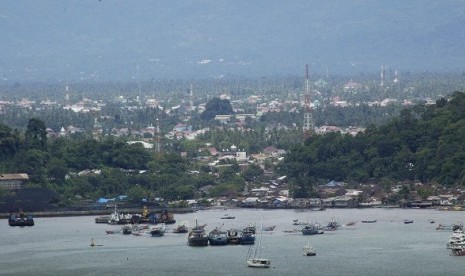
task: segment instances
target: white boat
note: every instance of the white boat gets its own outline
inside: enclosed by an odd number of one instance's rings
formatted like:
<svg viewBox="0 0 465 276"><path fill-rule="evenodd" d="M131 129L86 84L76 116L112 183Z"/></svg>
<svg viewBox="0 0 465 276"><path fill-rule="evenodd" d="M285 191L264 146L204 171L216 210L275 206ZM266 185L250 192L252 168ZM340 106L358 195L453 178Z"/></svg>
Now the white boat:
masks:
<svg viewBox="0 0 465 276"><path fill-rule="evenodd" d="M316 252L314 248L307 243L308 244L303 247L303 255L308 256L315 256L316 254Z"/></svg>
<svg viewBox="0 0 465 276"><path fill-rule="evenodd" d="M247 264L249 267L260 268L270 268L271 264L271 262L269 259L260 257L260 251L262 236L262 230L260 230L260 237L259 235L258 243L254 246L249 248L249 250L247 260ZM262 222L261 229L263 229L263 224Z"/></svg>
<svg viewBox="0 0 465 276"><path fill-rule="evenodd" d="M459 247L463 247L465 244L465 233L464 231L460 229L456 229L451 236L447 244L447 248L450 249L456 249Z"/></svg>

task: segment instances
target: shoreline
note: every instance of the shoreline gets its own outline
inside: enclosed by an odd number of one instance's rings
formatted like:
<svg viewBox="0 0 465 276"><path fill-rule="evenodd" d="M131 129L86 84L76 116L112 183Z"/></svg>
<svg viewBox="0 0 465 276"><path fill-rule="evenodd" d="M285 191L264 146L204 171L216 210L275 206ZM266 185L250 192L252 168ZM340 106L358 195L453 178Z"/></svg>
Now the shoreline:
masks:
<svg viewBox="0 0 465 276"><path fill-rule="evenodd" d="M62 217L83 216L95 216L110 215L114 210L97 210L75 211L68 210L66 211L53 211L31 212L26 212L26 214L34 217ZM185 213L189 213L194 211L190 208L156 208L149 210L152 212L160 212L166 209L170 213L178 214ZM136 214L141 213L141 208L120 208L117 212L123 213L127 213ZM0 213L0 219L8 219L10 214L8 213Z"/></svg>

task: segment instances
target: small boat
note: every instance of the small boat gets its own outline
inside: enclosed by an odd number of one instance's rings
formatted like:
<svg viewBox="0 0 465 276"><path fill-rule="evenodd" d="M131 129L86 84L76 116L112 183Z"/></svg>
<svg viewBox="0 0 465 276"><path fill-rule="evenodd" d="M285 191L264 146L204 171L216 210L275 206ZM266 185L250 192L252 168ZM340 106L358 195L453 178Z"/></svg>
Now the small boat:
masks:
<svg viewBox="0 0 465 276"><path fill-rule="evenodd" d="M303 255L308 256L315 256L316 254L316 250L307 243L308 244L303 247Z"/></svg>
<svg viewBox="0 0 465 276"><path fill-rule="evenodd" d="M365 223L375 223L378 221L376 220L363 220L360 222Z"/></svg>
<svg viewBox="0 0 465 276"><path fill-rule="evenodd" d="M231 216L227 214L226 214L222 217L220 218L223 219L235 219L235 216Z"/></svg>
<svg viewBox="0 0 465 276"><path fill-rule="evenodd" d="M356 224L356 222L354 221L352 221L347 223L346 222L345 226L352 226Z"/></svg>
<svg viewBox="0 0 465 276"><path fill-rule="evenodd" d="M28 226L34 226L34 220L32 216L31 215L27 215L21 210L20 209L19 215L11 214L10 215L8 219L8 222L9 226L21 226L19 227Z"/></svg>
<svg viewBox="0 0 465 276"><path fill-rule="evenodd" d="M133 234L132 233L133 230L131 225L126 225L122 227L122 233L125 235Z"/></svg>
<svg viewBox="0 0 465 276"><path fill-rule="evenodd" d="M175 233L188 233L189 231L187 224L187 223L185 224L181 224L176 227L172 232Z"/></svg>
<svg viewBox="0 0 465 276"><path fill-rule="evenodd" d="M436 222L433 220L429 220L429 223L434 224Z"/></svg>
<svg viewBox="0 0 465 276"><path fill-rule="evenodd" d="M413 223L413 220L404 219L403 222L405 224L409 224Z"/></svg>
<svg viewBox="0 0 465 276"><path fill-rule="evenodd" d="M275 229L276 225L272 225L274 226L268 226L263 228L262 231L273 231Z"/></svg>
<svg viewBox="0 0 465 276"><path fill-rule="evenodd" d="M324 232L324 230L320 229L318 225L314 224L312 225L306 225L301 231L303 235L308 235L323 234Z"/></svg>
<svg viewBox="0 0 465 276"><path fill-rule="evenodd" d="M156 226L152 227L150 231L150 235L153 237L160 237L164 236L165 231L164 226L164 225L162 226Z"/></svg>

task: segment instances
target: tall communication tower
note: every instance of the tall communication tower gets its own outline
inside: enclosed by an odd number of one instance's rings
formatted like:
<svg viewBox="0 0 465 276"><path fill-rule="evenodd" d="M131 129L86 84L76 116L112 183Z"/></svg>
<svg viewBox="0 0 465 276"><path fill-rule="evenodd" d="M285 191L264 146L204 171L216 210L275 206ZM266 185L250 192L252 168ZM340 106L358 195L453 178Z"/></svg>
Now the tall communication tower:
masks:
<svg viewBox="0 0 465 276"><path fill-rule="evenodd" d="M156 120L156 126L155 141L154 145L155 153L158 154L161 152L161 137L159 123L158 117Z"/></svg>
<svg viewBox="0 0 465 276"><path fill-rule="evenodd" d="M311 99L309 83L309 75L308 64L306 64L305 79L305 85L306 89L305 96L305 107L304 105L305 110L304 117L303 126L304 138L308 138L309 137L313 134L314 128L314 123L312 114Z"/></svg>
<svg viewBox="0 0 465 276"><path fill-rule="evenodd" d="M380 86L382 87L384 86L385 70L383 63L381 66L381 71L380 75L381 79Z"/></svg>
<svg viewBox="0 0 465 276"><path fill-rule="evenodd" d="M193 111L194 109L193 98L194 100L193 87L192 82L190 85L190 103L189 101L190 110Z"/></svg>

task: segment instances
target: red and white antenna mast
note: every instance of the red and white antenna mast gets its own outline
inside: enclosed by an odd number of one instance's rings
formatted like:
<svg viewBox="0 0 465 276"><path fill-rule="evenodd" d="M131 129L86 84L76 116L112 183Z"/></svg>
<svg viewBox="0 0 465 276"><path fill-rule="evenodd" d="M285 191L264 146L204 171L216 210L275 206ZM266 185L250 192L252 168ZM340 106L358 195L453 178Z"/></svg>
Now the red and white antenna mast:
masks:
<svg viewBox="0 0 465 276"><path fill-rule="evenodd" d="M309 137L313 134L314 130L314 125L312 113L310 88L309 83L309 75L308 64L306 64L305 81L305 85L306 89L305 94L305 98L304 109L305 109L303 125L304 138L308 138Z"/></svg>

